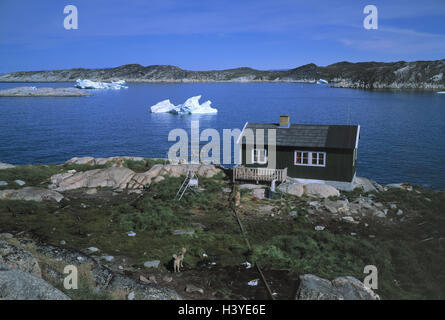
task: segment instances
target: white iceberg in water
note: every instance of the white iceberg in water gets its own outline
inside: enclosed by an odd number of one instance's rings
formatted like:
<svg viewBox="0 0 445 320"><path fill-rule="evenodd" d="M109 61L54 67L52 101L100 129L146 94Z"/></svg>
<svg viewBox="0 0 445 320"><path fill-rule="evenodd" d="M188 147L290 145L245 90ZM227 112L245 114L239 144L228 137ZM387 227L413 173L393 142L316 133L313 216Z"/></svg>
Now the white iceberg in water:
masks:
<svg viewBox="0 0 445 320"><path fill-rule="evenodd" d="M188 99L182 104L176 106L171 103L169 99L160 102L150 107L151 113L162 113L185 114L213 114L219 111L215 108L211 108L211 101L207 101L202 104L199 103L201 96L202 95L195 96Z"/></svg>
<svg viewBox="0 0 445 320"><path fill-rule="evenodd" d="M78 79L75 86L76 88L85 89L108 89L115 90L124 89L129 88L123 84L126 82L124 80L120 80L109 83L103 82L96 82L86 79Z"/></svg>

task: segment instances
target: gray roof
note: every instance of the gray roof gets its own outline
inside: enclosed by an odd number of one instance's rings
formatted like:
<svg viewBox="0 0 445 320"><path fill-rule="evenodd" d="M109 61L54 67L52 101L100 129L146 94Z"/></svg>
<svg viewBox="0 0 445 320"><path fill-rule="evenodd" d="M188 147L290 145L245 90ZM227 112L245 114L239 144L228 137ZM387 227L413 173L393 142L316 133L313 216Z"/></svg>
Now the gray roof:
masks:
<svg viewBox="0 0 445 320"><path fill-rule="evenodd" d="M280 127L279 124L273 123L247 123L242 135L245 135L245 129L253 129L254 136L257 129L264 129L264 144L267 145L268 137L268 129L276 129L276 146L302 147L327 148L340 149L354 149L356 145L357 133L359 129L359 125L323 125L301 124L292 124L288 127ZM245 139L241 139L242 143L245 143Z"/></svg>

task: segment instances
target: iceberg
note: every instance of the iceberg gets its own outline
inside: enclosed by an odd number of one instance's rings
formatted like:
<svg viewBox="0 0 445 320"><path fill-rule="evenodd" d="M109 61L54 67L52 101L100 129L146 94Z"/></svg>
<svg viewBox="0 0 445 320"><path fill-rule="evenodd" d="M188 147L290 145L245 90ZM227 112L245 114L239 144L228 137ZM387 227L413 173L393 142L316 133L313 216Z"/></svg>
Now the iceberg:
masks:
<svg viewBox="0 0 445 320"><path fill-rule="evenodd" d="M171 103L169 99L160 102L150 107L151 113L161 113L184 114L214 114L219 111L215 108L211 108L211 101L209 100L201 104L199 102L201 95L195 96L188 99L182 104L176 105L176 106Z"/></svg>
<svg viewBox="0 0 445 320"><path fill-rule="evenodd" d="M96 82L86 79L78 79L75 86L76 88L85 89L109 89L113 90L126 89L129 87L125 86L124 87L125 82L124 80L120 80L109 83L103 82Z"/></svg>

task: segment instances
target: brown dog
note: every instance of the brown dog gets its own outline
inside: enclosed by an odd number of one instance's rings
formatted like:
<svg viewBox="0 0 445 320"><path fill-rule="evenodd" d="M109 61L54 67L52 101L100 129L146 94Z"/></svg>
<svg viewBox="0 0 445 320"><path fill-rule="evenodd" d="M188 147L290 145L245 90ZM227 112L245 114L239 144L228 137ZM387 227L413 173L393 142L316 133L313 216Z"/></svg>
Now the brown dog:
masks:
<svg viewBox="0 0 445 320"><path fill-rule="evenodd" d="M177 254L173 254L174 263L173 268L174 266L174 272L180 272L180 268L183 268L183 262L184 256L186 252L186 248L182 248L180 252Z"/></svg>

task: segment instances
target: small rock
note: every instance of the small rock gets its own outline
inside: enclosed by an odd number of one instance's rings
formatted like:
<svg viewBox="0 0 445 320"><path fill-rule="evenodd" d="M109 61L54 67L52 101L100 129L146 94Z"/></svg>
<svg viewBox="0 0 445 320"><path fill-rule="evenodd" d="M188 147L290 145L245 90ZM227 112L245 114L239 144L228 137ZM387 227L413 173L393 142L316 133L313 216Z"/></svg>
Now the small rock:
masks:
<svg viewBox="0 0 445 320"><path fill-rule="evenodd" d="M396 214L400 216L401 215L403 214L403 210L399 209Z"/></svg>
<svg viewBox="0 0 445 320"><path fill-rule="evenodd" d="M89 247L87 250L92 253L96 253L95 252L99 251L99 249L95 247Z"/></svg>
<svg viewBox="0 0 445 320"><path fill-rule="evenodd" d="M114 260L114 257L112 256L102 256L101 258L108 262L110 262Z"/></svg>
<svg viewBox="0 0 445 320"><path fill-rule="evenodd" d="M25 181L21 180L15 180L14 182L21 186L25 185Z"/></svg>
<svg viewBox="0 0 445 320"><path fill-rule="evenodd" d="M196 293L204 294L204 290L201 288L195 286L191 284L187 284L185 290L185 291L189 293L193 293L198 292Z"/></svg>
<svg viewBox="0 0 445 320"><path fill-rule="evenodd" d="M326 228L323 226L315 226L314 230L315 229L317 231L322 231Z"/></svg>
<svg viewBox="0 0 445 320"><path fill-rule="evenodd" d="M149 268L158 268L159 264L160 264L160 260L154 260L152 261L148 261L144 262L144 267Z"/></svg>
<svg viewBox="0 0 445 320"><path fill-rule="evenodd" d="M134 292L130 292L128 295L127 299L130 300L134 300L135 298L135 293Z"/></svg>
<svg viewBox="0 0 445 320"><path fill-rule="evenodd" d="M97 194L97 189L95 188L88 188L86 192L86 194L92 195Z"/></svg>
<svg viewBox="0 0 445 320"><path fill-rule="evenodd" d="M346 222L355 223L357 222L350 216L345 216L341 218L343 219L342 220Z"/></svg>
<svg viewBox="0 0 445 320"><path fill-rule="evenodd" d="M288 214L292 216L297 216L298 214L299 213L295 210L293 210Z"/></svg>
<svg viewBox="0 0 445 320"><path fill-rule="evenodd" d="M358 234L354 232L351 232L350 235L352 236L356 236Z"/></svg>
<svg viewBox="0 0 445 320"><path fill-rule="evenodd" d="M147 278L142 275L140 275L139 280L145 283L150 283L150 282Z"/></svg>
<svg viewBox="0 0 445 320"><path fill-rule="evenodd" d="M66 241L64 240L62 240L58 243L61 245L65 245L66 243Z"/></svg>
<svg viewBox="0 0 445 320"><path fill-rule="evenodd" d="M250 286L257 286L258 284L259 279L255 279L248 282L249 287Z"/></svg>
<svg viewBox="0 0 445 320"><path fill-rule="evenodd" d="M173 279L171 276L164 276L163 279L164 282L170 283Z"/></svg>
<svg viewBox="0 0 445 320"><path fill-rule="evenodd" d="M13 238L13 235L10 233L0 233L0 239L9 239Z"/></svg>
<svg viewBox="0 0 445 320"><path fill-rule="evenodd" d="M152 276L149 276L149 282L152 283L157 284L157 281L155 276L154 275L150 275Z"/></svg>
<svg viewBox="0 0 445 320"><path fill-rule="evenodd" d="M126 234L131 237L137 236L136 235L136 233L132 231L131 231Z"/></svg>
<svg viewBox="0 0 445 320"><path fill-rule="evenodd" d="M180 229L178 230L174 230L173 234L176 235L187 235L191 236L196 232L193 230L184 230Z"/></svg>
<svg viewBox="0 0 445 320"><path fill-rule="evenodd" d="M9 184L5 181L0 181L0 186L6 186Z"/></svg>
<svg viewBox="0 0 445 320"><path fill-rule="evenodd" d="M397 209L397 205L395 204L390 204L390 208L393 209Z"/></svg>
<svg viewBox="0 0 445 320"><path fill-rule="evenodd" d="M226 193L231 193L231 189L229 188L223 188L223 192Z"/></svg>
<svg viewBox="0 0 445 320"><path fill-rule="evenodd" d="M88 208L86 207L88 206L83 203L82 202L80 206L85 209L86 208Z"/></svg>

